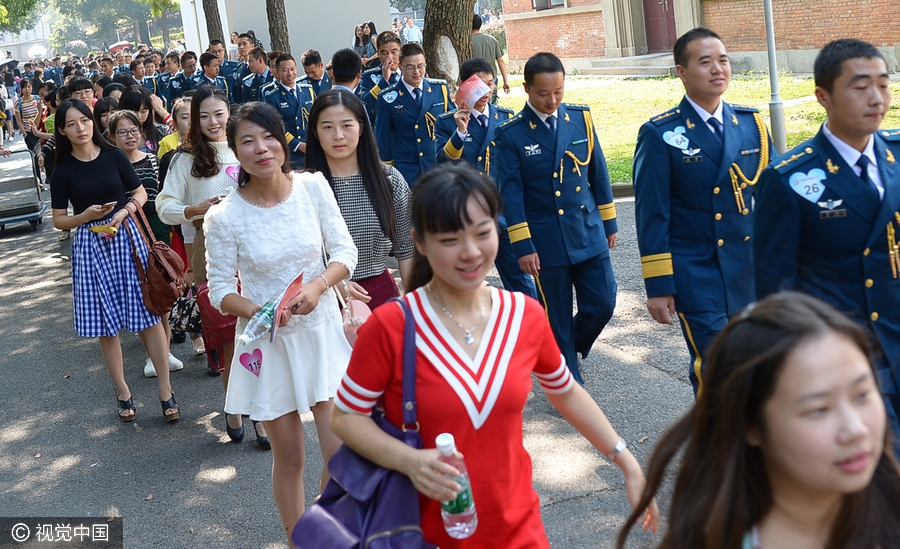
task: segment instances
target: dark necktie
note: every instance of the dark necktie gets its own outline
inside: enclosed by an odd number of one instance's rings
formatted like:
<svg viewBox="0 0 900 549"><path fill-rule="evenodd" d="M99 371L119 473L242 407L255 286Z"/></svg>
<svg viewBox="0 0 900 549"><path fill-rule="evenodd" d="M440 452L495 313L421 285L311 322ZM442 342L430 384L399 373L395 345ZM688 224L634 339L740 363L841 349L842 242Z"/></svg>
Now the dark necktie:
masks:
<svg viewBox="0 0 900 549"><path fill-rule="evenodd" d="M719 120L714 117L710 117L707 122L713 128L713 132L716 138L722 143L722 124Z"/></svg>
<svg viewBox="0 0 900 549"><path fill-rule="evenodd" d="M860 177L869 190L881 202L881 195L873 180L869 177L868 170L871 160L865 155L861 155L856 164L861 170Z"/></svg>
<svg viewBox="0 0 900 549"><path fill-rule="evenodd" d="M476 117L483 128L487 129L488 123L488 119L486 115L484 114L480 114Z"/></svg>
<svg viewBox="0 0 900 549"><path fill-rule="evenodd" d="M547 117L546 121L549 128L551 132L555 135L556 135L557 125L557 120L555 115L551 115Z"/></svg>
<svg viewBox="0 0 900 549"><path fill-rule="evenodd" d="M421 89L417 88L414 88L413 91L414 97L418 105L421 106L422 102L421 93L422 93Z"/></svg>

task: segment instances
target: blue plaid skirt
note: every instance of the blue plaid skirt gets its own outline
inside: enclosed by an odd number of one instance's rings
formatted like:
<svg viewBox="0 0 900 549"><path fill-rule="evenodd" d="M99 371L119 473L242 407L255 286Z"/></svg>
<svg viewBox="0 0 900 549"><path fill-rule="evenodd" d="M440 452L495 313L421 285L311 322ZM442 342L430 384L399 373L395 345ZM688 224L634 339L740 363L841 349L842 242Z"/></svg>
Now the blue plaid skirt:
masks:
<svg viewBox="0 0 900 549"><path fill-rule="evenodd" d="M150 313L145 307L127 230L123 223L117 236L110 239L88 230L91 226L108 223L108 219L84 223L75 231L72 246L72 269L75 329L79 336L92 338L117 335L123 328L133 332L140 332L158 323L160 318ZM125 222L129 224L135 237L135 244L143 265L147 265L148 250L130 216Z"/></svg>

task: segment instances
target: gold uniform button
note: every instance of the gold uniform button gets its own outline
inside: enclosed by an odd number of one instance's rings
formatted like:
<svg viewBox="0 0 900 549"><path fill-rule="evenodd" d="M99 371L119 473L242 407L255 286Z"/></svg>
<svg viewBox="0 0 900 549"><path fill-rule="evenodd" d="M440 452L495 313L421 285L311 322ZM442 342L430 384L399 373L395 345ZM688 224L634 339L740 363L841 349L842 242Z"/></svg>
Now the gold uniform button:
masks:
<svg viewBox="0 0 900 549"><path fill-rule="evenodd" d="M720 193L720 189L719 187L715 187L713 190L714 194L718 194Z"/></svg>
<svg viewBox="0 0 900 549"><path fill-rule="evenodd" d="M581 188L580 186L577 186L575 190L576 192L580 192Z"/></svg>
<svg viewBox="0 0 900 549"><path fill-rule="evenodd" d="M870 316L870 317L873 322L878 320L879 316L877 312L873 312Z"/></svg>
<svg viewBox="0 0 900 549"><path fill-rule="evenodd" d="M418 129L419 127L419 125L415 125L414 128L414 129Z"/></svg>
<svg viewBox="0 0 900 549"><path fill-rule="evenodd" d="M722 218L722 214L720 213L716 213L715 218L717 220L721 220Z"/></svg>
<svg viewBox="0 0 900 549"><path fill-rule="evenodd" d="M724 241L723 239L719 239L717 242L717 245L721 247L722 246L724 245Z"/></svg>
<svg viewBox="0 0 900 549"><path fill-rule="evenodd" d="M425 155L423 154L425 153L420 152L419 155L420 157Z"/></svg>
<svg viewBox="0 0 900 549"><path fill-rule="evenodd" d="M418 137L417 142L421 142L421 138L419 138Z"/></svg>
<svg viewBox="0 0 900 549"><path fill-rule="evenodd" d="M480 161L478 162L482 161L482 157L480 155L477 159L477 161Z"/></svg>
<svg viewBox="0 0 900 549"><path fill-rule="evenodd" d="M557 172L554 172L553 176L554 178L558 178L559 176Z"/></svg>
<svg viewBox="0 0 900 549"><path fill-rule="evenodd" d="M745 242L750 241L750 236L746 236L744 239Z"/></svg>
<svg viewBox="0 0 900 549"><path fill-rule="evenodd" d="M561 208L559 211L558 209L558 214L560 215L564 215L564 212Z"/></svg>
<svg viewBox="0 0 900 549"><path fill-rule="evenodd" d="M805 150L806 153L809 154L813 153L813 149L809 147L808 146Z"/></svg>
<svg viewBox="0 0 900 549"><path fill-rule="evenodd" d="M742 215L748 215L749 213L749 209L746 208L742 210Z"/></svg>
<svg viewBox="0 0 900 549"><path fill-rule="evenodd" d="M868 256L870 254L870 250L871 249L867 248L863 251L863 255L866 256Z"/></svg>
<svg viewBox="0 0 900 549"><path fill-rule="evenodd" d="M868 288L869 288L873 287L874 283L875 282L871 279L867 279L865 282L865 286Z"/></svg>
<svg viewBox="0 0 900 549"><path fill-rule="evenodd" d="M741 185L741 189L746 189L747 185L746 183L742 183Z"/></svg>
<svg viewBox="0 0 900 549"><path fill-rule="evenodd" d="M556 191L556 193L555 193L557 197L560 197L561 196L561 192L560 191Z"/></svg>

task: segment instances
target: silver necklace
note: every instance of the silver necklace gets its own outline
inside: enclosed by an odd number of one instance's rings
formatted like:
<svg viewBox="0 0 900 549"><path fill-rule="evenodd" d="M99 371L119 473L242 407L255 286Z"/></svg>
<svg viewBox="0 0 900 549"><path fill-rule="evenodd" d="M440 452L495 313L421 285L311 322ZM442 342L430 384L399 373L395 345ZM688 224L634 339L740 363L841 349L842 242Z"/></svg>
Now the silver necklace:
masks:
<svg viewBox="0 0 900 549"><path fill-rule="evenodd" d="M426 286L427 291L434 297L439 307L447 317L455 323L458 327L464 331L466 344L472 346L475 342L475 338L473 334L479 327L484 320L484 313L483 294L481 295L480 304L480 320L475 326L470 329L465 328L462 324L459 323L443 304L438 295L434 293L429 282Z"/></svg>

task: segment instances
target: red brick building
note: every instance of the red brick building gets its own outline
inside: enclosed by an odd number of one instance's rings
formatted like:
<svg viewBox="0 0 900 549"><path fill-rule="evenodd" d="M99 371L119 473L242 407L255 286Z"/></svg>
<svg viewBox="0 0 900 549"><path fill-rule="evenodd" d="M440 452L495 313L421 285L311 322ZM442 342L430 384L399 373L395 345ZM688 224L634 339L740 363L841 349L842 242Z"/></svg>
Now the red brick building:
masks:
<svg viewBox="0 0 900 549"><path fill-rule="evenodd" d="M739 69L764 68L766 44L763 2L759 0L502 0L511 65L520 66L536 51L553 51L563 59L569 69L590 66L590 60L607 57L624 57L671 50L677 37L693 27L706 26L721 34ZM895 0L804 0L772 0L780 69L809 72L817 49L829 41L841 37L857 37L873 43L884 51L890 67L895 71L900 50L900 11Z"/></svg>

